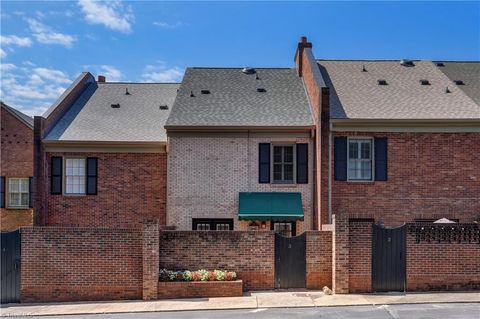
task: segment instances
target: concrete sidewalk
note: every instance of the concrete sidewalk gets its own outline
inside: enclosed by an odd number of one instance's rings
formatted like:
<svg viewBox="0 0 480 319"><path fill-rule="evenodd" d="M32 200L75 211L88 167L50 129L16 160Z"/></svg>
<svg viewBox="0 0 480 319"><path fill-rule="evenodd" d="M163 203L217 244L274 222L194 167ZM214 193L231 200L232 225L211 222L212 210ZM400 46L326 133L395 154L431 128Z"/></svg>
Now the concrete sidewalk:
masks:
<svg viewBox="0 0 480 319"><path fill-rule="evenodd" d="M2 305L1 316L33 316L112 313L124 313L170 311L199 310L270 308L285 307L283 308L308 307L342 306L365 305L400 304L433 303L454 303L469 302L480 303L480 292L411 293L405 294L372 294L326 295L320 291L290 291L270 292L253 292L241 297L210 298L178 299L151 301L122 301L100 302L79 302L36 304L16 304Z"/></svg>

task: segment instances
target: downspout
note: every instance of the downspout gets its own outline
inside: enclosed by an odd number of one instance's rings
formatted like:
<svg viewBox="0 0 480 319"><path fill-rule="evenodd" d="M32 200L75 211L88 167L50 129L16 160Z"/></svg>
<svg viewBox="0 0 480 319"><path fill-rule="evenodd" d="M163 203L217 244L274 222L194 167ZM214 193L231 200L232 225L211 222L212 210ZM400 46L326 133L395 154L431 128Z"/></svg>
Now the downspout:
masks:
<svg viewBox="0 0 480 319"><path fill-rule="evenodd" d="M332 177L332 142L333 138L332 133L332 123L329 123L329 133L328 144L329 142L328 149L328 223L331 224L332 222L332 180L331 175Z"/></svg>
<svg viewBox="0 0 480 319"><path fill-rule="evenodd" d="M313 140L313 152L312 175L311 181L312 185L311 189L312 195L311 200L312 206L311 204L312 213L312 220L311 229L314 229L314 219L313 217L316 216L316 211L317 213L316 206L318 209L318 204L316 198L317 177L316 174L317 171L316 166L316 149L317 151L315 136L315 130L313 127L311 130L311 140ZM319 228L319 219L317 215L317 228Z"/></svg>

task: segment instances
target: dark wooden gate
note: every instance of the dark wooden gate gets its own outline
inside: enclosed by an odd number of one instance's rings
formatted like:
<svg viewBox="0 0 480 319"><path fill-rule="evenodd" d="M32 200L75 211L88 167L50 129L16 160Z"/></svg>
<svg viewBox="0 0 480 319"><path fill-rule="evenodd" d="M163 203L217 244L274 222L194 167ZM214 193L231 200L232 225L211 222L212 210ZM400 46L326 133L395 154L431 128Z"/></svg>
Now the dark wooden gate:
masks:
<svg viewBox="0 0 480 319"><path fill-rule="evenodd" d="M285 237L277 233L275 235L275 288L283 289L286 288L305 288L306 266L306 233L295 237Z"/></svg>
<svg viewBox="0 0 480 319"><path fill-rule="evenodd" d="M20 283L21 237L20 230L9 232L2 232L1 235L1 300L2 305L5 303L20 302Z"/></svg>
<svg viewBox="0 0 480 319"><path fill-rule="evenodd" d="M386 228L379 225L373 225L372 250L372 287L374 292L401 291L405 291L406 283L406 226L404 225L397 228Z"/></svg>

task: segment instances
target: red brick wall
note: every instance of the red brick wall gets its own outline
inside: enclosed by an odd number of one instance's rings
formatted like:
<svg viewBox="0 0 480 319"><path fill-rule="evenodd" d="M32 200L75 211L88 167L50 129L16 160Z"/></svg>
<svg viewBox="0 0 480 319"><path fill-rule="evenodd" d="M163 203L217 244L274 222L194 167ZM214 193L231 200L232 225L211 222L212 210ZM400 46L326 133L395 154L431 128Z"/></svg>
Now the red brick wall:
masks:
<svg viewBox="0 0 480 319"><path fill-rule="evenodd" d="M411 291L418 290L424 291L429 290L457 290L480 289L480 241L478 236L470 242L466 241L459 242L455 240L451 242L432 240L421 240L417 242L415 234L412 230L407 231L407 290Z"/></svg>
<svg viewBox="0 0 480 319"><path fill-rule="evenodd" d="M372 222L362 221L350 221L349 226L349 293L371 292L372 284Z"/></svg>
<svg viewBox="0 0 480 319"><path fill-rule="evenodd" d="M332 173L332 206L334 215L346 214L351 217L383 219L387 226L395 226L407 222L411 222L416 218L456 218L463 222L472 222L480 219L480 133L403 133L335 132L333 136L357 136L388 137L388 181L368 182L357 182L335 181ZM328 210L323 210L321 214L327 214Z"/></svg>
<svg viewBox="0 0 480 319"><path fill-rule="evenodd" d="M33 130L10 113L1 106L1 139L0 162L0 176L4 176L8 179L10 177L29 177L33 176ZM0 208L0 230L5 231L13 230L23 226L29 226L33 224L32 209L16 209Z"/></svg>
<svg viewBox="0 0 480 319"><path fill-rule="evenodd" d="M22 228L22 249L21 302L30 302L129 299L137 299L142 297L142 232L137 230L77 228L35 227L33 228Z"/></svg>
<svg viewBox="0 0 480 319"><path fill-rule="evenodd" d="M239 281L228 281L220 282L222 281L199 282L159 282L158 287L158 299L188 298L201 298L224 297L238 297L243 295L243 287L242 281L238 280Z"/></svg>
<svg viewBox="0 0 480 319"><path fill-rule="evenodd" d="M154 153L47 153L47 162L49 167L51 156L73 156L98 157L98 194L85 196L50 195L50 181L49 177L43 187L46 199L42 217L43 223L49 226L106 227L110 228L115 227L123 228L140 227L144 220L158 220L162 226L166 221L166 196L167 162L166 154ZM50 175L50 167L46 170Z"/></svg>
<svg viewBox="0 0 480 319"><path fill-rule="evenodd" d="M265 231L256 232L242 231L160 231L160 267L175 270L222 269L236 272L238 278L243 280L246 289L274 289L274 233Z"/></svg>
<svg viewBox="0 0 480 319"><path fill-rule="evenodd" d="M306 231L306 288L311 289L321 289L325 286L332 288L332 231Z"/></svg>

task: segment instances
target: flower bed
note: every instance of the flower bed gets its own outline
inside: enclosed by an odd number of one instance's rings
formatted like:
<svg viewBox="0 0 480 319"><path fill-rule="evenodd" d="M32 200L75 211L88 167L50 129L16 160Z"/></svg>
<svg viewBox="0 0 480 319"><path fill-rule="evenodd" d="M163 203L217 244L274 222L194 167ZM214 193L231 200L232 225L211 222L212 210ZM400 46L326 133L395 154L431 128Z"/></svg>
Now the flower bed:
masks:
<svg viewBox="0 0 480 319"><path fill-rule="evenodd" d="M170 271L165 269L161 269L159 274L158 299L181 298L199 298L243 296L243 284L242 280L236 280L236 273L233 272L217 270L213 271L200 270L196 271Z"/></svg>

